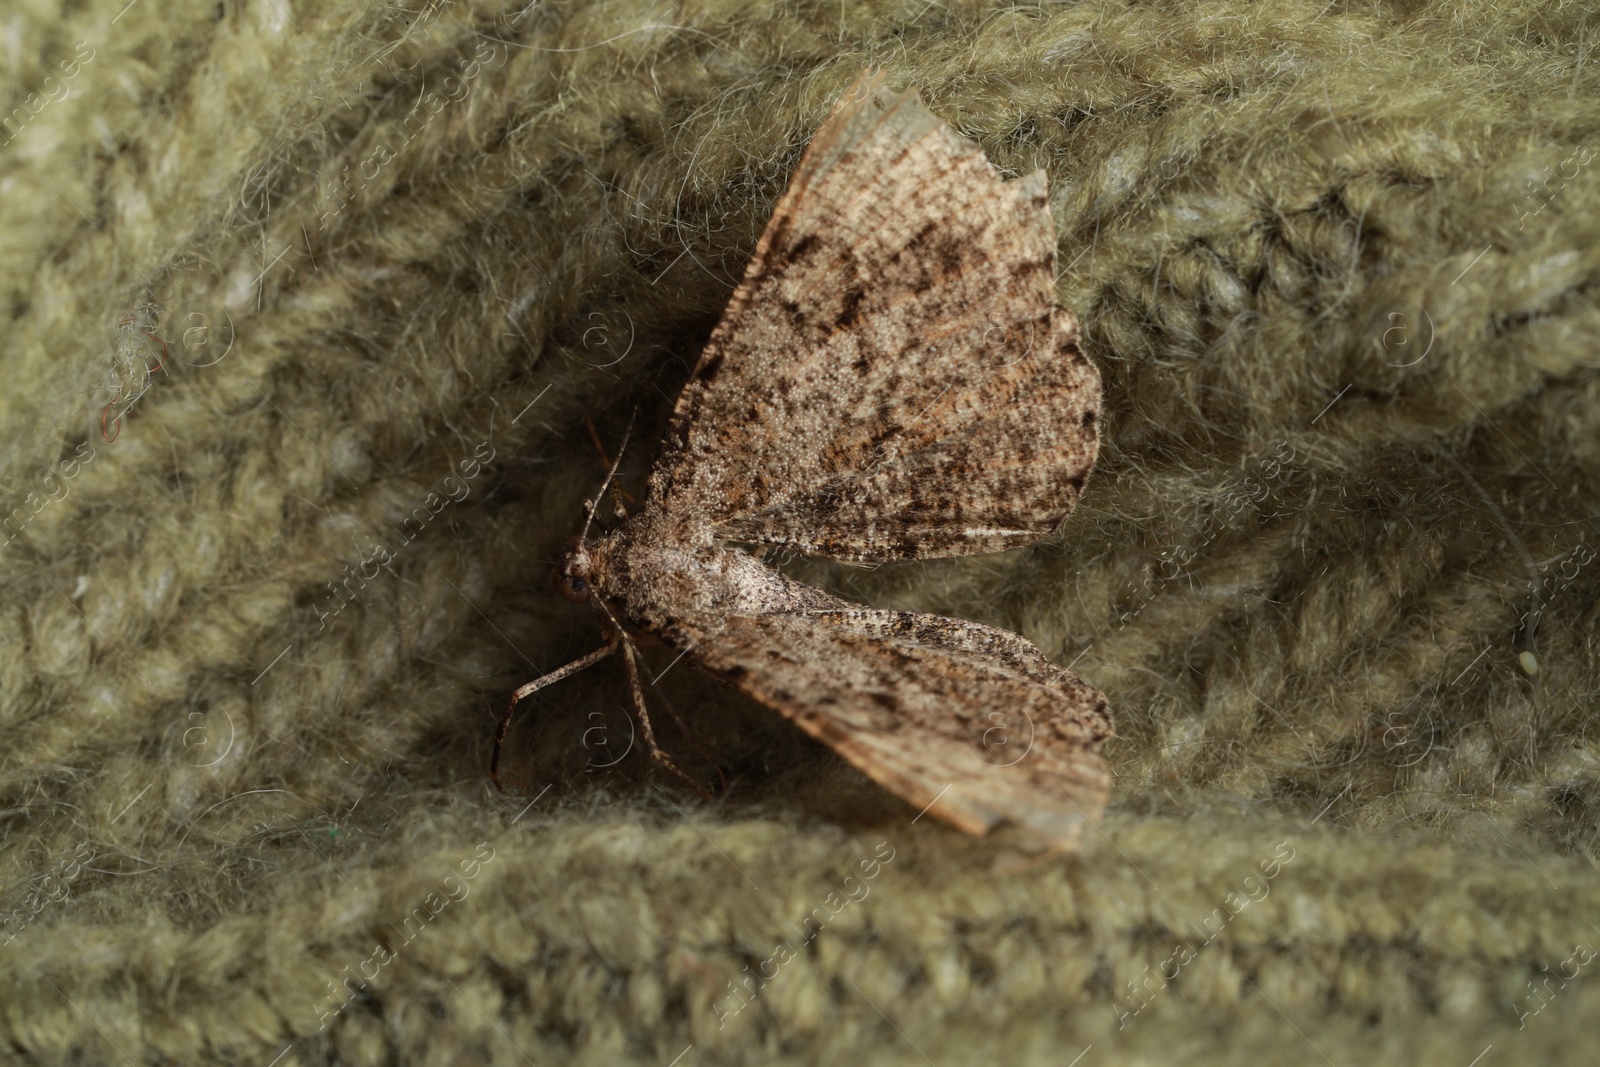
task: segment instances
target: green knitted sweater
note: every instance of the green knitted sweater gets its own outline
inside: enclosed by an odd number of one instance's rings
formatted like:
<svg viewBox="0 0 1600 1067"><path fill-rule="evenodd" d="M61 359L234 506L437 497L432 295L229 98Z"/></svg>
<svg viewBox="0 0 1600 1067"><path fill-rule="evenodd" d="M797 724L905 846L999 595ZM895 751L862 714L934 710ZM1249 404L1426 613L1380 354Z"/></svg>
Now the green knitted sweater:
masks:
<svg viewBox="0 0 1600 1067"><path fill-rule="evenodd" d="M158 1064L1144 1064L1589 1064L1600 1003L1600 749L1596 626L1600 495L1600 22L1581 5L1486 3L1001 2L988 0L527 0L358 4L344 0L39 0L0 14L0 585L0 1062ZM863 601L963 616L1019 631L1108 695L1116 722L1111 806L1078 855L1029 863L1006 832L975 840L917 814L772 713L657 651L648 653L661 743L714 791L706 800L650 765L614 659L537 694L508 738L504 797L486 779L495 725L512 688L597 646L597 616L552 594L548 574L635 406L642 410L622 485L637 500L662 422L810 134L863 65L876 63L1014 175L1045 167L1060 236L1058 289L1106 383L1101 454L1080 506L1049 542L1009 554L863 570L797 563L806 579Z"/></svg>

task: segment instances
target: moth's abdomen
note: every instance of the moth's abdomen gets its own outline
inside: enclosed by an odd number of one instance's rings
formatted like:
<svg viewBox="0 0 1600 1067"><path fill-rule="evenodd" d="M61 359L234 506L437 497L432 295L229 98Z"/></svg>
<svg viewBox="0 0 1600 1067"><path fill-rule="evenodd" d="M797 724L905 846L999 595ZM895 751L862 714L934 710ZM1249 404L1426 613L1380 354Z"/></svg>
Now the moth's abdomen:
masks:
<svg viewBox="0 0 1600 1067"><path fill-rule="evenodd" d="M754 616L777 612L837 607L837 598L790 579L741 550L715 545L698 548L685 548L641 538L620 538L595 554L606 562L597 577L602 592L622 609L631 623L671 639L679 637L675 620L690 617L702 620L728 616Z"/></svg>

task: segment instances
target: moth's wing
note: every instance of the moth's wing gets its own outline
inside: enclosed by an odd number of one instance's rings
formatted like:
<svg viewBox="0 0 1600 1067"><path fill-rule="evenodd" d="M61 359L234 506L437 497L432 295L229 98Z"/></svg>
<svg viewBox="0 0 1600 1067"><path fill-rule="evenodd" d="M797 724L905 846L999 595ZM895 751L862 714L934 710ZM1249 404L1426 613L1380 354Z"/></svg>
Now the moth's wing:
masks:
<svg viewBox="0 0 1600 1067"><path fill-rule="evenodd" d="M1058 850L1077 847L1084 822L1100 816L1109 792L1109 775L1099 749L1113 731L1105 697L1018 635L971 622L933 615L859 608L842 608L726 618L692 650L699 664L779 711L899 797L971 834L982 834L1003 820L1016 823Z"/></svg>
<svg viewBox="0 0 1600 1067"><path fill-rule="evenodd" d="M719 521L713 529L722 540L780 546L810 555L865 562L962 555L1021 547L1051 534L1076 504L1096 454L1096 420L1099 397L1099 377L1078 352L1062 312L1054 325L1057 358L1030 360L1020 380L991 380L967 395L947 394L950 406L931 400L929 418L938 417L940 437L906 443L891 436L876 459L744 517Z"/></svg>
<svg viewBox="0 0 1600 1067"><path fill-rule="evenodd" d="M1075 503L1095 456L1100 376L1077 348L1075 320L1054 302L1055 231L1047 207L1044 172L1007 183L973 144L926 110L912 92L889 98L873 78L862 78L814 137L676 406L651 481L652 502L668 515L709 516L715 537L861 562L993 551L1028 543L1051 533Z"/></svg>

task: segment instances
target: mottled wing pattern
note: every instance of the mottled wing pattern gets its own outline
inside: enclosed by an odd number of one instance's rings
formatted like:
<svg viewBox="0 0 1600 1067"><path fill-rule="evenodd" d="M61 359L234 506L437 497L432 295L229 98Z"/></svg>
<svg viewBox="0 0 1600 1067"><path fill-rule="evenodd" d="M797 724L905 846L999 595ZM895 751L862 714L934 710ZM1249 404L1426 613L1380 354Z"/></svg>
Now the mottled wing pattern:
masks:
<svg viewBox="0 0 1600 1067"><path fill-rule="evenodd" d="M1076 848L1084 821L1102 813L1109 791L1109 775L1099 749L1113 731L1105 697L1018 635L971 622L925 614L857 608L841 602L839 608L708 619L692 651L700 665L775 708L902 799L970 833L982 834L1003 820L1017 824L1055 848Z"/></svg>
<svg viewBox="0 0 1600 1067"><path fill-rule="evenodd" d="M712 538L777 546L839 559L871 561L995 551L1026 544L1052 532L1075 503L1095 456L1099 374L1077 349L1075 322L1054 300L1055 231L1047 208L1044 172L1006 183L976 145L958 136L910 93L888 98L874 78L862 78L816 134L678 402L651 480L652 505L690 527L712 522Z"/></svg>

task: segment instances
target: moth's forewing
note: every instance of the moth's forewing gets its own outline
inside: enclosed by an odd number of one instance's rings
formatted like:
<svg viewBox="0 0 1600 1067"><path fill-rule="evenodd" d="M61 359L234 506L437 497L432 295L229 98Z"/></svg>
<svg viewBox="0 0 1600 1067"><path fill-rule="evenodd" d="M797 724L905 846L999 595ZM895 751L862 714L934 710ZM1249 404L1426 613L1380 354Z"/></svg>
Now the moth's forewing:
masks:
<svg viewBox="0 0 1600 1067"><path fill-rule="evenodd" d="M1099 817L1109 793L1109 776L1099 749L1112 730L1105 698L1019 636L971 622L932 615L858 608L841 604L840 608L716 620L714 636L696 647L700 663L781 712L908 803L971 833L982 834L1002 820L1017 824L1051 846L1066 849L1077 845L1084 820Z"/></svg>
<svg viewBox="0 0 1600 1067"><path fill-rule="evenodd" d="M861 561L964 554L1016 547L1050 534L1074 504L1095 456L1099 374L1077 349L1073 318L1055 304L1055 234L1046 203L1044 174L1005 182L976 145L958 136L910 94L889 98L869 79L852 90L816 135L679 401L651 479L652 505L689 523L709 522L721 539L772 544L811 554Z"/></svg>

